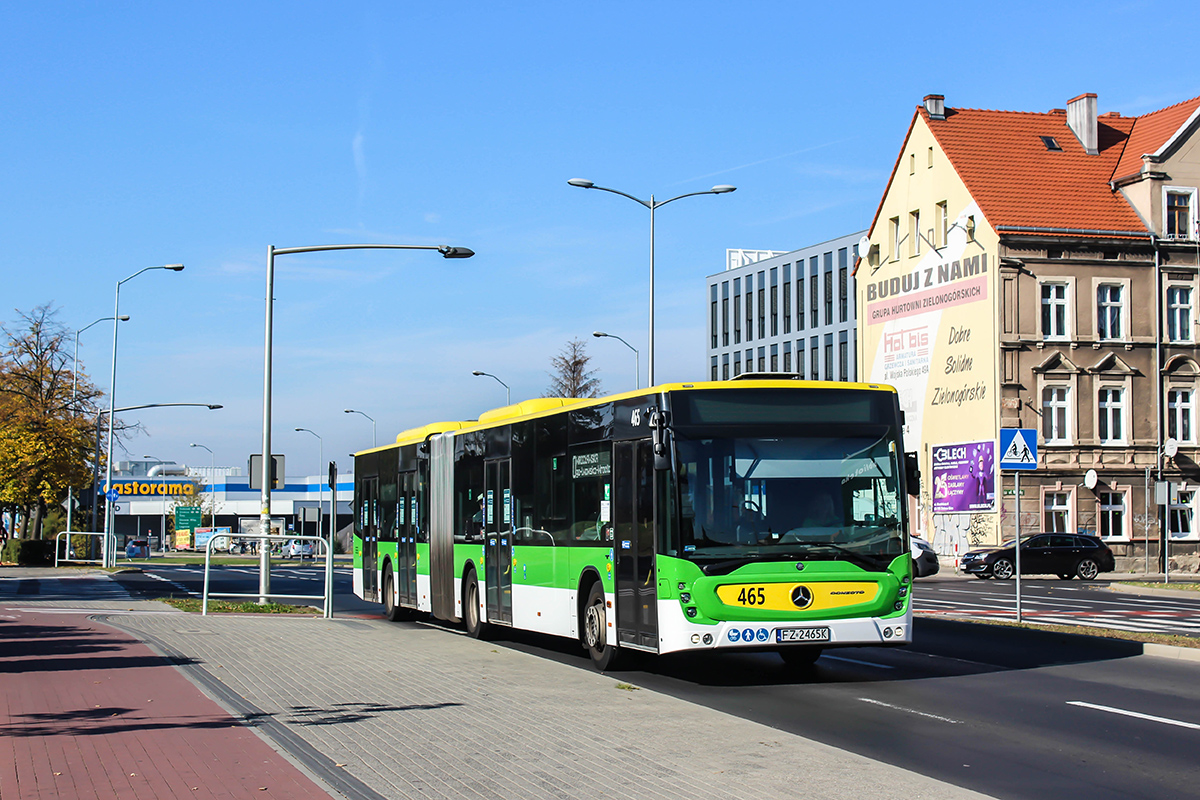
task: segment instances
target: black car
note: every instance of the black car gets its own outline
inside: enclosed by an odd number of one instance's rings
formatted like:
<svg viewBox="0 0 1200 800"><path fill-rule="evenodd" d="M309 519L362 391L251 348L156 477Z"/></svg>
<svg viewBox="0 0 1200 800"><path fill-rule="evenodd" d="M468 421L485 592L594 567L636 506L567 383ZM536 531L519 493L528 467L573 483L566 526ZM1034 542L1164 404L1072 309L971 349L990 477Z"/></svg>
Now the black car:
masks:
<svg viewBox="0 0 1200 800"><path fill-rule="evenodd" d="M1094 580L1100 572L1112 572L1115 565L1113 551L1097 537L1077 534L1057 533L1041 533L1022 540L1020 556L1021 574L1053 574L1065 580L1077 576L1082 580ZM968 552L961 559L961 570L982 579L992 577L1003 580L1011 579L1015 575L1016 563L1013 542L1009 541L999 548L979 549Z"/></svg>
<svg viewBox="0 0 1200 800"><path fill-rule="evenodd" d="M914 577L926 577L939 573L940 565L935 551L929 543L917 536L910 537Z"/></svg>

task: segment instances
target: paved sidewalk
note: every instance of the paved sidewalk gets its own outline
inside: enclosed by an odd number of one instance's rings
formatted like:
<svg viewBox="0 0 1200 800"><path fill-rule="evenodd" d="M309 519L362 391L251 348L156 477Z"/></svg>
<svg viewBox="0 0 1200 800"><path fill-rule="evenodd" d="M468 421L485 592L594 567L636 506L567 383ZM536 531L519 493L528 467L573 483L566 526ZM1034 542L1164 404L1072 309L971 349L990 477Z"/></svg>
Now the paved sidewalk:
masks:
<svg viewBox="0 0 1200 800"><path fill-rule="evenodd" d="M60 798L109 800L113 798L274 798L298 800L329 798L329 794L244 725L203 694L172 664L130 636L78 613L62 613L52 601L41 610L13 610L10 595L0 605L0 673L4 673L0 725L0 796L5 800Z"/></svg>
<svg viewBox="0 0 1200 800"><path fill-rule="evenodd" d="M54 659L55 653L33 655L37 636L10 637L15 625L62 627L50 641L75 659L71 671L44 669L30 675L20 689L5 680L6 732L27 729L32 735L5 738L0 752L0 798L29 797L324 797L299 771L328 787L335 798L438 800L524 799L727 800L804 797L808 800L908 798L950 800L985 797L915 773L693 704L621 683L621 678L557 663L427 625L366 620L161 613L162 604L134 600L90 603L93 622L69 598L39 600L1 591L0 622L0 666L17 670L17 658ZM114 630L120 628L182 663L172 668ZM208 796L190 790L203 784L184 771L199 766L211 767ZM224 755L232 741L238 755L203 758L210 746ZM198 694L197 685L233 715L233 719ZM287 753L292 773L266 742ZM78 660L91 647L90 665Z"/></svg>

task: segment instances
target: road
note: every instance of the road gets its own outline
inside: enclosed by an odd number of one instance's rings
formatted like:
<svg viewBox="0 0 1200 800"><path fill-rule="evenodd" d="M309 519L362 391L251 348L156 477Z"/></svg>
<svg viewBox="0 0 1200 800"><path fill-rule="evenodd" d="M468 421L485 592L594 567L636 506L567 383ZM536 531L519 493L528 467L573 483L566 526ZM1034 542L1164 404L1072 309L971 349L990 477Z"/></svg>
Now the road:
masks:
<svg viewBox="0 0 1200 800"><path fill-rule="evenodd" d="M1001 798L1056 799L1077 792L1091 799L1197 797L1200 769L1194 755L1200 744L1200 663L1141 656L1138 643L969 624L938 615L918 617L914 627L915 644L902 649L869 648L828 651L809 672L790 672L774 654L715 655L699 659L668 657L638 659L620 680L716 709ZM1153 606L1163 603L1171 611L1156 622L1184 625L1200 603L1118 595L1081 584L1023 580L1029 611L1071 618L1077 625L1085 610L1120 620L1157 619ZM950 579L918 583L917 608L990 617L1005 611L1012 584ZM549 637L515 633L496 643L585 670L591 667L577 644ZM319 581L320 568L291 566L273 571L273 586L288 593L304 593L303 581ZM337 613L379 615L379 606L348 597L350 572L337 570ZM199 569L152 565L149 571L183 586L195 586ZM255 567L224 567L217 585L229 585L232 578L256 587ZM121 576L122 583L133 588L167 581Z"/></svg>

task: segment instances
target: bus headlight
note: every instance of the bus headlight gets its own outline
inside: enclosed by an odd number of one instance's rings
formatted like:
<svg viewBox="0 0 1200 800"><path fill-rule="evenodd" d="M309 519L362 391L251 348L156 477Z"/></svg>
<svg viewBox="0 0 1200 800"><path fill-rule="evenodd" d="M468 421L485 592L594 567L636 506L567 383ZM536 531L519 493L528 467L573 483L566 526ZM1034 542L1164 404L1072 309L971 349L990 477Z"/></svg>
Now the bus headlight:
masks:
<svg viewBox="0 0 1200 800"><path fill-rule="evenodd" d="M683 592L680 596L681 602L686 604L691 602L691 596L689 592Z"/></svg>
<svg viewBox="0 0 1200 800"><path fill-rule="evenodd" d="M697 613L697 608L688 606L685 610L686 615L688 618L692 618L696 617Z"/></svg>
<svg viewBox="0 0 1200 800"><path fill-rule="evenodd" d="M894 606L895 610L899 611L904 609L904 602L900 601L897 601Z"/></svg>

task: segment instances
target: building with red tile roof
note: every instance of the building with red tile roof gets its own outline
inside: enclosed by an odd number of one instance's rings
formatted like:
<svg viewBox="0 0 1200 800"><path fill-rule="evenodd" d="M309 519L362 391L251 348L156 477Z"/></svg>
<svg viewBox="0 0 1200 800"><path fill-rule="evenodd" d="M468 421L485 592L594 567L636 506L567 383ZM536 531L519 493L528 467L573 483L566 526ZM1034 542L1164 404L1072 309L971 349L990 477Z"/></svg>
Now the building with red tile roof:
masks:
<svg viewBox="0 0 1200 800"><path fill-rule="evenodd" d="M947 107L941 95L928 95L916 110L867 236L856 271L861 377L896 385L906 417L906 448L919 452L926 481L913 518L943 553L1011 537L1016 509L997 447L1001 428L1035 429L1039 451L1036 469L1022 481L1021 532L1062 530L1100 535L1131 566L1162 557L1164 540L1170 538L1172 565L1198 568L1200 491L1200 438L1196 408L1200 399L1200 363L1196 336L1200 243L1196 196L1200 181L1200 96L1138 117L1098 112L1098 96L1085 93L1046 113ZM1176 485L1175 501L1148 523L1140 517L1147 477L1160 475Z"/></svg>

